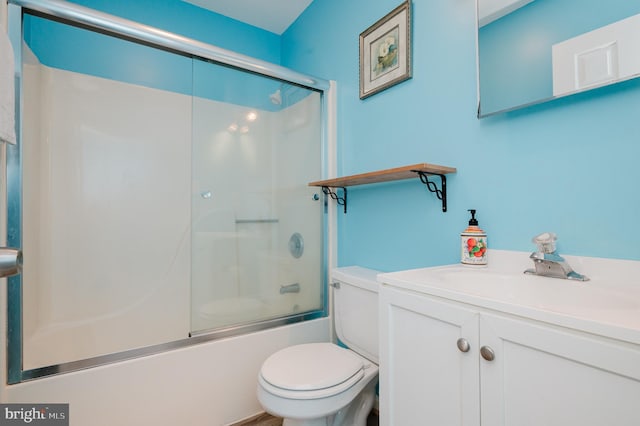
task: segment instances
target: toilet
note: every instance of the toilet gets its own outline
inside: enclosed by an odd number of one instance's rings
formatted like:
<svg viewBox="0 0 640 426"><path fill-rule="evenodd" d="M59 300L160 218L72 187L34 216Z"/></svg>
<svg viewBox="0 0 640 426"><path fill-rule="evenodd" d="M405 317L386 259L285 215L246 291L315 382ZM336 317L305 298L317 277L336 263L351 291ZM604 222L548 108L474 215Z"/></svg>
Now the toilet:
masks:
<svg viewBox="0 0 640 426"><path fill-rule="evenodd" d="M378 369L378 287L376 279L377 271L354 266L334 269L332 273L335 327L338 338L347 348L328 342L296 345L285 348L273 354L263 363L258 378L257 397L264 409L270 414L284 418L283 426L364 426L375 400Z"/></svg>

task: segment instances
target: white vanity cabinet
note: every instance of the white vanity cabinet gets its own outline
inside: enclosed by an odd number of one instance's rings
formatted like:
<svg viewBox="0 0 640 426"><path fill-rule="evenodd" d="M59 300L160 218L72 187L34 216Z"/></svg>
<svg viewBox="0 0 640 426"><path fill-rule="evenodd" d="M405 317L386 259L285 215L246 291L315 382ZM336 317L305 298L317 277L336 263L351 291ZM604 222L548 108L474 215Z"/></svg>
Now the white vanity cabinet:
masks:
<svg viewBox="0 0 640 426"><path fill-rule="evenodd" d="M479 315L476 311L448 303L434 300L415 293L382 286L379 293L380 307L380 376L379 380L380 424L389 426L434 425L440 426L455 425L471 426L480 424L479 363L476 355L479 342L478 327ZM456 341L462 338L466 339L471 349L465 353L458 350Z"/></svg>
<svg viewBox="0 0 640 426"><path fill-rule="evenodd" d="M380 412L381 426L415 426L636 426L640 425L640 345L506 313L477 304L463 303L409 289L383 285L380 292Z"/></svg>

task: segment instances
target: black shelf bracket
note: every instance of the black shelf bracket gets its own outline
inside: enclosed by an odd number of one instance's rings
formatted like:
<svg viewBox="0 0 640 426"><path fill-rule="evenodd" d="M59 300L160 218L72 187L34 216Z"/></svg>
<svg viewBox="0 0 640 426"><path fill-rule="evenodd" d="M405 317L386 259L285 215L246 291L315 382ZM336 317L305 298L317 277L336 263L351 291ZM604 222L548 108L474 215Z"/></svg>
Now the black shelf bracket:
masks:
<svg viewBox="0 0 640 426"><path fill-rule="evenodd" d="M446 176L442 174L430 173L418 170L413 170L418 174L420 179L423 184L425 184L428 190L436 195L438 199L442 201L442 211L445 212L447 211L447 201L446 180ZM438 189L437 185L432 181L429 180L429 176L436 176L440 177L441 181L441 189Z"/></svg>
<svg viewBox="0 0 640 426"><path fill-rule="evenodd" d="M322 191L324 194L329 196L337 202L337 204L343 206L343 210L346 215L347 212L347 187L338 187L342 189L342 196L340 196L331 188L327 186L322 186Z"/></svg>

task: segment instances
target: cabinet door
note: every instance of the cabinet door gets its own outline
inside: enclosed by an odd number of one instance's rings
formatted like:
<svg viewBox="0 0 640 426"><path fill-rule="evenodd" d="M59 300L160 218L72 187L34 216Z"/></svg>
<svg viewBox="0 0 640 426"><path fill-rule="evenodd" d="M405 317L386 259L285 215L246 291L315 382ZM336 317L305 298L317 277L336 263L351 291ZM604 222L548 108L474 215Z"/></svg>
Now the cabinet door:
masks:
<svg viewBox="0 0 640 426"><path fill-rule="evenodd" d="M382 425L391 426L435 425L440 426L479 426L479 403L478 316L476 312L448 303L426 298L417 294L383 286L380 293L380 415ZM461 337L469 343L469 349L466 353L458 349L457 342Z"/></svg>
<svg viewBox="0 0 640 426"><path fill-rule="evenodd" d="M490 346L496 355L493 361L480 360L482 425L498 426L640 426L640 349L636 346L538 323L482 314L480 321L480 336L481 346Z"/></svg>

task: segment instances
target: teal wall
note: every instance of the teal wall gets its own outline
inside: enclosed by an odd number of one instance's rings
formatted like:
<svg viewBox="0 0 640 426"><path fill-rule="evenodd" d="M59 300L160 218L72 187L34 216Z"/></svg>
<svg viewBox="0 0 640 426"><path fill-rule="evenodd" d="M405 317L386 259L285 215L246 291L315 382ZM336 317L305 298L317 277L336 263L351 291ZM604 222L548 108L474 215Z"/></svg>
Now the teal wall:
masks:
<svg viewBox="0 0 640 426"><path fill-rule="evenodd" d="M42 64L52 67L114 80L190 95L192 91L192 59L183 56L116 38L31 15L24 15L25 41Z"/></svg>
<svg viewBox="0 0 640 426"><path fill-rule="evenodd" d="M283 36L282 61L285 66L338 81L338 152L339 176L423 162L458 167L458 172L448 178L449 212L442 213L439 202L416 180L350 188L348 214L339 213L339 265L361 265L387 271L459 261L459 234L466 226L469 207L477 209L480 224L488 233L491 248L532 251L531 237L547 230L559 234L558 249L567 254L640 260L635 231L640 213L640 166L640 119L640 83L631 82L481 120L476 119L475 5L473 0L414 0L413 5L413 78L362 101L358 96L358 35L400 3L396 0L345 1L337 0L316 0Z"/></svg>
<svg viewBox="0 0 640 426"><path fill-rule="evenodd" d="M280 36L234 20L195 6L180 0L69 0L73 3L110 14L162 29L260 59L276 63L280 62Z"/></svg>

